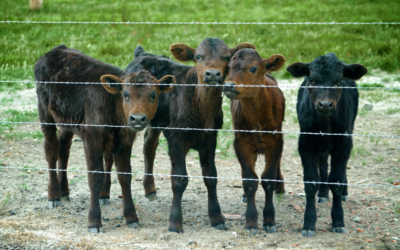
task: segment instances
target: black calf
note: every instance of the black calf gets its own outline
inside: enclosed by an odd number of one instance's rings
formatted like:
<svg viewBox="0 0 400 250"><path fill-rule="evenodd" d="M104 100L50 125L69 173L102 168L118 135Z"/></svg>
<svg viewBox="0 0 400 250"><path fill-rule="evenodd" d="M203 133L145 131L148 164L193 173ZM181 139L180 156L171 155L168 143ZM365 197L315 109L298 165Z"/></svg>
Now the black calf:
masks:
<svg viewBox="0 0 400 250"><path fill-rule="evenodd" d="M301 132L328 133L345 133L352 134L358 107L358 89L326 88L300 88L296 106ZM298 148L304 171L304 181L319 182L347 183L346 167L353 145L351 136L308 135L300 134ZM310 63L296 62L286 69L295 77L306 76L302 86L319 87L339 87L343 86L356 87L354 80L361 78L368 70L363 66L358 64L346 64L340 61L333 52L319 57ZM317 202L324 202L328 200L328 185L310 184L304 184L307 199L302 236L315 236L316 213L315 200L316 193L319 189ZM338 233L345 233L345 228L341 200L347 200L347 185L329 185L333 195L333 203L331 212L333 232ZM328 155L331 155L331 171L328 177Z"/></svg>

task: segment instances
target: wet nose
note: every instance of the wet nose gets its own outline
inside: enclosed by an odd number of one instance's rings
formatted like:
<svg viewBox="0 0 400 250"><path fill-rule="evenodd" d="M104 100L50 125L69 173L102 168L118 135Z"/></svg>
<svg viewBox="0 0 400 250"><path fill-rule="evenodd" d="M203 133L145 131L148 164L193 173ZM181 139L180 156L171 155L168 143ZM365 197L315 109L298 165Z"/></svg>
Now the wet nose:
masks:
<svg viewBox="0 0 400 250"><path fill-rule="evenodd" d="M222 72L220 70L216 69L209 69L205 71L203 78L204 78L204 82L214 84L221 82L222 82Z"/></svg>
<svg viewBox="0 0 400 250"><path fill-rule="evenodd" d="M332 112L334 108L333 102L331 101L319 101L318 106L318 111L323 112Z"/></svg>
<svg viewBox="0 0 400 250"><path fill-rule="evenodd" d="M225 82L224 85L223 90L224 92L228 92L234 90L235 86L235 82Z"/></svg>
<svg viewBox="0 0 400 250"><path fill-rule="evenodd" d="M147 115L139 113L137 114L131 114L129 117L129 125L133 127L136 130L140 131L144 129L149 123L149 119L148 119Z"/></svg>

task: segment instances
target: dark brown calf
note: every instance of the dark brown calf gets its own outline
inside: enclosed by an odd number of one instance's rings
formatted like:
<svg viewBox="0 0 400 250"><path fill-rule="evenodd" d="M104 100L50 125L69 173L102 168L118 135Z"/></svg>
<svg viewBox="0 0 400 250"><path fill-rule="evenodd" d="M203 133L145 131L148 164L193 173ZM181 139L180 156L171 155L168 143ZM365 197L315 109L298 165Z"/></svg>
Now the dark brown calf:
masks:
<svg viewBox="0 0 400 250"><path fill-rule="evenodd" d="M233 56L229 65L229 74L224 86L223 90L226 96L231 99L231 109L233 125L235 130L277 131L278 132L282 131L282 123L284 118L285 102L283 94L279 88L273 87L268 88L264 87L246 87L246 85L277 86L276 80L267 73L278 70L282 67L286 60L282 55L273 55L267 59L262 59L255 50L249 49L241 49ZM235 132L234 148L242 169L242 178L259 179L254 169L258 154L265 154L265 168L261 176L262 179L277 180L283 180L280 170L280 164L283 147L283 136L279 133L275 134L267 133L241 133ZM258 186L258 181L243 181L243 187L247 199L246 222L245 226L246 232L250 235L255 235L258 231L258 215L255 203L255 196ZM265 192L265 206L263 212L264 219L263 227L267 233L276 233L275 220L275 212L273 202L273 192L278 184L280 188L279 192L285 189L282 182L266 181L262 181L262 186Z"/></svg>
<svg viewBox="0 0 400 250"><path fill-rule="evenodd" d="M58 160L58 170L66 170L73 136L75 134L81 137L83 141L88 171L103 171L103 154L106 158L106 164L115 159L117 172L131 173L130 157L132 145L137 131L143 130L156 112L157 104L157 95L162 91L169 91L170 87L160 90L159 86L143 86L121 85L122 80L126 83L144 83L174 82L174 77L166 76L158 81L146 71L128 74L120 69L92 58L77 50L67 48L65 45L61 45L42 56L34 66L37 93L39 118L42 123L61 123L83 125L88 124L122 126L130 125L132 128L80 126L60 126L57 137L57 127L53 125L42 125L42 131L44 135L44 147L49 169L54 171L49 171L48 198L50 207L58 207L62 196L69 200L69 190L67 176L65 171L60 171L57 177L56 166ZM91 233L97 233L102 230L101 215L99 200L105 174L88 173L89 186L91 191L89 213L89 229ZM118 177L122 190L124 209L124 216L129 227L137 227L138 220L130 191L131 174L119 174ZM40 83L44 81L73 82L99 82L100 78L104 84L52 84ZM136 117L139 113L141 118L136 123Z"/></svg>
<svg viewBox="0 0 400 250"><path fill-rule="evenodd" d="M175 44L170 46L170 51L178 61L196 61L196 67L189 67L175 62L167 58L152 55L143 51L135 52L136 58L126 69L148 69L155 77L160 77L166 74L176 75L177 83L171 93L163 95L163 102L159 104L155 118L149 123L153 127L167 127L211 129L220 129L223 123L221 87L209 87L208 84L222 84L227 74L227 67L231 56L238 50L242 48L255 48L253 44L243 43L231 49L220 39L214 38L207 38L195 49L183 44ZM164 134L167 139L172 168L171 175L187 175L185 158L190 148L198 151L204 179L208 192L208 213L212 226L222 230L226 229L217 197L217 180L208 177L216 177L217 173L215 165L215 155L217 132L212 132L189 130L163 130ZM169 231L178 232L183 232L181 200L188 183L188 178L182 177L172 177L173 201L169 221ZM145 136L144 150L146 173L153 173L153 164L159 136L161 130L151 129L150 126ZM146 195L155 196L154 176L145 176L143 181ZM180 86L180 84L200 84L203 86ZM158 69L152 70L152 64L163 65Z"/></svg>

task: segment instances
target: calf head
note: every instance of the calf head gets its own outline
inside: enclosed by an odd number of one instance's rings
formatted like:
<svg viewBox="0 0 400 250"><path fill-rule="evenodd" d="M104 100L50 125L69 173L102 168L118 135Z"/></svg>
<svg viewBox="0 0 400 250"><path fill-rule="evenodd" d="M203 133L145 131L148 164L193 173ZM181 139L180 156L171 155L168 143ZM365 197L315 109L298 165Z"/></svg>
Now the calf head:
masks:
<svg viewBox="0 0 400 250"><path fill-rule="evenodd" d="M342 87L344 80L357 80L367 73L367 69L363 65L357 64L346 64L338 59L334 53L329 53L315 59L310 63L297 62L291 65L287 69L293 77L301 77L305 76L306 86L311 86L308 89L310 98L313 103L316 111L323 115L330 115L336 110L337 104L340 99L342 88L330 88L333 87ZM313 88L314 86L319 88ZM323 88L325 87L331 87L329 88Z"/></svg>
<svg viewBox="0 0 400 250"><path fill-rule="evenodd" d="M147 71L142 70L135 73L131 73L127 75L122 79L113 75L105 75L101 76L101 82L103 83L103 87L111 94L121 94L121 98L123 98L123 109L129 126L130 126L136 131L141 131L146 127L153 118L156 112L158 104L158 96L163 92L168 92L174 87L169 84L175 84L175 76L167 75L158 80ZM122 83L155 83L166 84L164 85L138 85L120 84Z"/></svg>
<svg viewBox="0 0 400 250"><path fill-rule="evenodd" d="M175 58L180 61L194 61L197 65L197 73L200 84L221 84L225 79L227 72L227 66L233 54L240 49L245 48L251 48L255 49L255 46L249 43L242 43L231 49L226 45L224 41L218 38L207 38L195 49L183 44L174 44L170 46L170 51Z"/></svg>
<svg viewBox="0 0 400 250"><path fill-rule="evenodd" d="M282 55L276 54L266 59L262 59L256 51L252 49L242 49L233 55L233 56L229 64L229 72L228 77L224 84L223 91L226 96L231 99L239 99L252 98L260 89L256 87L246 87L246 85L261 85L265 84L265 74L270 72L279 70L284 64L286 60Z"/></svg>

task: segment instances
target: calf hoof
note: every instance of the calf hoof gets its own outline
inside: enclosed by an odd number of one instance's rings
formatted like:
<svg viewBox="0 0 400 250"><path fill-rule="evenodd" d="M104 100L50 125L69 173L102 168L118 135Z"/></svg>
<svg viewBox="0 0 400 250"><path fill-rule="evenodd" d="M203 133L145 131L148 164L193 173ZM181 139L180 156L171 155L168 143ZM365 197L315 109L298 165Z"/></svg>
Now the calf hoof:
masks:
<svg viewBox="0 0 400 250"><path fill-rule="evenodd" d="M276 226L264 226L264 231L265 229L266 233L272 234L276 233Z"/></svg>
<svg viewBox="0 0 400 250"><path fill-rule="evenodd" d="M137 229L138 227L142 227L139 222L135 222L127 224L128 227L131 228Z"/></svg>
<svg viewBox="0 0 400 250"><path fill-rule="evenodd" d="M153 193L149 194L145 196L149 201L153 201L157 199L157 197L156 193Z"/></svg>
<svg viewBox="0 0 400 250"><path fill-rule="evenodd" d="M246 204L247 202L247 197L246 196L242 196L241 201L241 202Z"/></svg>
<svg viewBox="0 0 400 250"><path fill-rule="evenodd" d="M342 196L342 201L343 201L347 202L348 200L348 196Z"/></svg>
<svg viewBox="0 0 400 250"><path fill-rule="evenodd" d="M258 233L258 229L246 229L245 231L248 236L254 236Z"/></svg>
<svg viewBox="0 0 400 250"><path fill-rule="evenodd" d="M333 233L346 233L345 227L333 227L332 229Z"/></svg>
<svg viewBox="0 0 400 250"><path fill-rule="evenodd" d="M61 206L61 201L60 201L54 200L56 201L49 201L49 205L48 203L49 206L49 209L55 208Z"/></svg>
<svg viewBox="0 0 400 250"><path fill-rule="evenodd" d="M89 228L89 233L94 234L104 233L104 231L102 227L98 228Z"/></svg>
<svg viewBox="0 0 400 250"><path fill-rule="evenodd" d="M100 205L106 205L110 204L110 199L108 198L100 198L99 201Z"/></svg>
<svg viewBox="0 0 400 250"><path fill-rule="evenodd" d="M65 195L67 196L61 196L60 199L62 201L70 201L70 199L69 195Z"/></svg>
<svg viewBox="0 0 400 250"><path fill-rule="evenodd" d="M179 228L173 228L169 227L168 230L170 232L174 232L180 234L178 233L183 233L183 229L182 228L178 229Z"/></svg>
<svg viewBox="0 0 400 250"><path fill-rule="evenodd" d="M328 202L329 199L326 197L317 197L317 203L323 203Z"/></svg>
<svg viewBox="0 0 400 250"><path fill-rule="evenodd" d="M315 236L315 231L313 230L303 230L302 232L302 236L305 237L307 237L305 236L311 237Z"/></svg>
<svg viewBox="0 0 400 250"><path fill-rule="evenodd" d="M216 226L213 227L216 229L221 230L225 230L226 231L228 229L225 224L220 224Z"/></svg>

